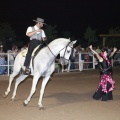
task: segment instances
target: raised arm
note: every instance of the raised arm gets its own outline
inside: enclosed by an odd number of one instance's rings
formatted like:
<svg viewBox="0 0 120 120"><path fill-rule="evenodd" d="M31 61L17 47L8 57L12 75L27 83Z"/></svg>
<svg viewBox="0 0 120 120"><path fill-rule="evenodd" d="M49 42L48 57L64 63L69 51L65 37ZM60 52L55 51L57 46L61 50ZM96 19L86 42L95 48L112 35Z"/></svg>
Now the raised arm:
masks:
<svg viewBox="0 0 120 120"><path fill-rule="evenodd" d="M96 56L100 63L101 61L102 63L103 59L95 50L94 51L91 44L89 47L90 49Z"/></svg>
<svg viewBox="0 0 120 120"><path fill-rule="evenodd" d="M118 49L114 47L112 53L111 51L110 57L112 57L117 50Z"/></svg>

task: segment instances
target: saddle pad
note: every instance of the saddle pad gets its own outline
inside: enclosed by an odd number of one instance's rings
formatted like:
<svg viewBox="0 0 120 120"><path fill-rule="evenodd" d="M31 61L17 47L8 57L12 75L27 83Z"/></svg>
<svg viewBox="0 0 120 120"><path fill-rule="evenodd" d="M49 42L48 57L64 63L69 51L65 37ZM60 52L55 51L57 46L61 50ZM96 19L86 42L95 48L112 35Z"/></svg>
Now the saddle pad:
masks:
<svg viewBox="0 0 120 120"><path fill-rule="evenodd" d="M25 57L28 51L28 48L27 48L23 50L22 49L21 54L24 58ZM40 45L39 45L33 50L32 55L33 58L35 52L38 48Z"/></svg>

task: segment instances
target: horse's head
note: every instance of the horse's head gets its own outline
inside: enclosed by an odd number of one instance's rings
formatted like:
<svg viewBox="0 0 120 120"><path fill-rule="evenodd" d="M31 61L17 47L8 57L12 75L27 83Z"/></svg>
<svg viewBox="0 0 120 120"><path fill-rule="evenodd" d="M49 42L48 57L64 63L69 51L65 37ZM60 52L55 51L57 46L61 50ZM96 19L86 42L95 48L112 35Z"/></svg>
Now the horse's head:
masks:
<svg viewBox="0 0 120 120"><path fill-rule="evenodd" d="M60 63L63 65L67 65L69 61L69 58L71 54L73 47L73 46L76 42L76 40L74 41L69 42L65 48L60 51Z"/></svg>

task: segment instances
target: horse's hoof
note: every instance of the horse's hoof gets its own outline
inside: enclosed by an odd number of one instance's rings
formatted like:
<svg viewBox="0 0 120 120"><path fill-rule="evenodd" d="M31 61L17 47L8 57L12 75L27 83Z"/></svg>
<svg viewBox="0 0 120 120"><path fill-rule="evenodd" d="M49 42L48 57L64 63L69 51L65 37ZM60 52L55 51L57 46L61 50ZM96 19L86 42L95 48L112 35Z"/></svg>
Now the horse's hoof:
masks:
<svg viewBox="0 0 120 120"><path fill-rule="evenodd" d="M8 96L5 94L3 94L2 97L5 98Z"/></svg>
<svg viewBox="0 0 120 120"><path fill-rule="evenodd" d="M26 99L23 103L24 106L27 106L28 102Z"/></svg>
<svg viewBox="0 0 120 120"><path fill-rule="evenodd" d="M45 110L45 108L43 106L38 109L40 110Z"/></svg>
<svg viewBox="0 0 120 120"><path fill-rule="evenodd" d="M24 102L23 101L23 106L27 107L26 106L28 105Z"/></svg>

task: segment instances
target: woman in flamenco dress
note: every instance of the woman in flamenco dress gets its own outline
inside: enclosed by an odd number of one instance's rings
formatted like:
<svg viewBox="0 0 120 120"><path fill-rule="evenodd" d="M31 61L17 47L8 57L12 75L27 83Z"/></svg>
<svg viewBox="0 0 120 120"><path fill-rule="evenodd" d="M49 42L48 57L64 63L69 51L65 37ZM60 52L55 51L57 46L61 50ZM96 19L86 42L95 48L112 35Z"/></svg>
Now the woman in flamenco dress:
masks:
<svg viewBox="0 0 120 120"><path fill-rule="evenodd" d="M99 54L94 50L92 49L92 45L89 46L89 47L91 51L95 54L99 62L100 68L100 81L98 87L95 92L93 96L93 99L99 100L100 99L103 101L113 100L112 90L113 92L115 82L114 81L112 77L112 70L111 59L115 52L116 52L117 48L113 48L113 50L110 54L109 56L108 53L108 52L106 48L103 48L101 53Z"/></svg>

